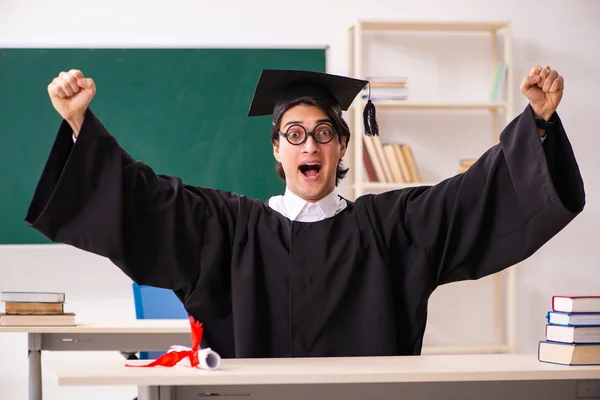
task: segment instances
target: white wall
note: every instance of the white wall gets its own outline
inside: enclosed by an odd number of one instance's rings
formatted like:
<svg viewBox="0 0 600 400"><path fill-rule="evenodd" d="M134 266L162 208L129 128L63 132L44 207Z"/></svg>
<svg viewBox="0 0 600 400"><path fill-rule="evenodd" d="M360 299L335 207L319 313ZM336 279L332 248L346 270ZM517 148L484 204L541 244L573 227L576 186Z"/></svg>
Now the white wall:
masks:
<svg viewBox="0 0 600 400"><path fill-rule="evenodd" d="M598 294L600 289L600 268L593 236L600 220L597 195L599 188L597 146L597 116L600 62L600 49L592 39L600 37L600 25L593 23L600 14L600 3L594 0L558 1L520 1L484 2L479 0L421 1L380 0L371 2L357 0L278 2L272 0L215 2L188 0L172 0L168 2L57 0L53 2L0 2L0 47L58 47L223 46L227 47L272 46L329 46L328 69L331 73L348 73L347 27L357 19L394 18L412 20L506 20L511 22L514 45L516 113L527 104L517 91L520 81L534 63L549 64L565 76L566 91L559 112L570 135L586 184L588 203L584 213L540 251L517 268L518 284L517 351L533 353L544 332L544 317L553 294ZM134 313L129 280L106 260L61 246L0 246L0 290L58 290L67 292L67 308L77 313L80 320L133 318ZM443 344L452 341L488 341L491 336L491 279L480 282L457 284L442 288L433 297L426 344ZM419 141L417 159L434 167L424 172L436 179L444 175L466 148L454 141L448 131L434 128L424 137L417 128L417 122L425 120L414 116L402 118L393 116L381 123L393 140L395 121L410 138ZM26 339L24 335L8 334L0 337L0 398L25 399L27 391ZM101 388L90 390L57 388L47 375L44 385L46 399L132 399L134 388ZM469 139L469 148L482 152L488 144L476 134L480 126L483 132L487 121L480 119L459 119L459 133ZM119 358L115 353L55 354L44 354L45 360L60 358ZM481 90L467 75L457 86L463 94ZM372 53L366 65L378 71L390 63ZM464 67L476 72L477 62L463 50ZM481 41L467 44L472 51L487 51ZM434 68L431 80L441 86L439 71Z"/></svg>

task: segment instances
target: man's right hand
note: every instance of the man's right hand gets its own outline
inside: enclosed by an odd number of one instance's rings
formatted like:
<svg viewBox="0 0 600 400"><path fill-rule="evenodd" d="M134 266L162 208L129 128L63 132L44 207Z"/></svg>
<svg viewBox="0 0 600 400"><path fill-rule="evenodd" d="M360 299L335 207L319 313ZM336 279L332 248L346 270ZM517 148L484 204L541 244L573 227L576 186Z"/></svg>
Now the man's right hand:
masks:
<svg viewBox="0 0 600 400"><path fill-rule="evenodd" d="M76 137L78 136L87 109L96 92L95 82L90 78L85 78L82 72L78 70L73 69L67 72L60 72L58 76L48 85L48 91L52 104L61 117L69 123Z"/></svg>

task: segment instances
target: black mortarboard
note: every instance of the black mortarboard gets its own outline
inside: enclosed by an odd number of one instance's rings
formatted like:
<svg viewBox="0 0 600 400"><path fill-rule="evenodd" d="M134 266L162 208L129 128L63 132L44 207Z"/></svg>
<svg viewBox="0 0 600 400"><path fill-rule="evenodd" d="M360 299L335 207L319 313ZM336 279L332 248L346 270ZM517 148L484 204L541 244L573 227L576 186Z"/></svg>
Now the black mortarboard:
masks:
<svg viewBox="0 0 600 400"><path fill-rule="evenodd" d="M291 101L300 97L309 96L324 99L333 105L338 106L343 110L347 110L359 93L369 82L364 80L318 72L299 70L287 70L265 69L260 75L248 114L250 116L271 115L278 104ZM365 135L378 135L378 130L375 115L375 109L369 97L364 111Z"/></svg>

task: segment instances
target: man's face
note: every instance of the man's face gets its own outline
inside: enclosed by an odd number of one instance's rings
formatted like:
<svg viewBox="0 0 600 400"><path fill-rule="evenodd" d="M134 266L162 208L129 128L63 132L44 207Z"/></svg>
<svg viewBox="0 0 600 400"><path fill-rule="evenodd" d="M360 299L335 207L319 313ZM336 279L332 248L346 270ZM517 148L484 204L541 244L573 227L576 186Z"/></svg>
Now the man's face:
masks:
<svg viewBox="0 0 600 400"><path fill-rule="evenodd" d="M335 189L336 171L338 163L344 156L346 149L345 144L340 143L339 137L335 133L332 141L326 144L317 143L311 135L303 144L293 145L284 137L279 137L279 145L274 147L274 156L282 165L285 173L287 188L300 197L307 201L317 201L326 196ZM302 132L301 126L308 132L313 132L318 138L325 138L327 134L327 129L333 129L332 123L325 112L314 106L300 104L289 109L282 117L280 127L280 132Z"/></svg>

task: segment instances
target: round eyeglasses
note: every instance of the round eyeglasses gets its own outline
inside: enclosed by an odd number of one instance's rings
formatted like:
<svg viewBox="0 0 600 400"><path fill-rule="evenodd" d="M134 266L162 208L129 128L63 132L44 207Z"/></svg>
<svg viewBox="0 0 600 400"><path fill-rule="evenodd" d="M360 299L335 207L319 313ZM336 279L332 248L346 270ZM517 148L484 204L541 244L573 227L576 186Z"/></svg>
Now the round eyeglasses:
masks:
<svg viewBox="0 0 600 400"><path fill-rule="evenodd" d="M288 127L285 133L280 131L279 135L284 136L291 145L301 145L306 142L309 136L312 136L317 143L326 144L332 141L335 135L335 131L331 125L327 123L319 123L311 132L307 132L306 128L298 124L294 124Z"/></svg>

